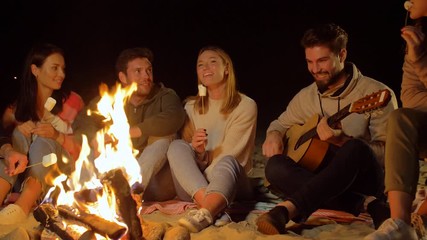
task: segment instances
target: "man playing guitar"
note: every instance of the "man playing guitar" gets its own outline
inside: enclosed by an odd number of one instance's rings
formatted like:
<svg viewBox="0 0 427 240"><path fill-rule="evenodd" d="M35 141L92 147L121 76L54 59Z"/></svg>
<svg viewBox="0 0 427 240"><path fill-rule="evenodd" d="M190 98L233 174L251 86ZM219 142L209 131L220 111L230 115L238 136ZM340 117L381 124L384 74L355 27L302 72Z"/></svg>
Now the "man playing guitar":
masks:
<svg viewBox="0 0 427 240"><path fill-rule="evenodd" d="M314 83L302 89L291 101L284 112L270 124L263 146L263 154L269 158L265 170L266 178L273 188L281 194L285 200L257 219L258 231L267 234L282 234L286 232L286 225L290 220L301 221L307 218L318 208L326 208L350 212L357 216L361 211L366 210L366 204L373 199L367 208L377 226L390 215L380 198L383 194L383 174L384 144L386 137L386 124L389 113L397 108L397 100L392 90L382 83L363 75L353 63L346 62L347 52L346 46L348 39L347 33L336 24L326 24L306 31L301 42L304 48L307 66L314 79ZM375 112L368 115L362 114L365 108L380 109L381 113ZM359 102L363 102L360 111L351 111ZM315 165L309 159L306 165L306 157L319 158ZM375 216L379 212L384 213Z"/></svg>

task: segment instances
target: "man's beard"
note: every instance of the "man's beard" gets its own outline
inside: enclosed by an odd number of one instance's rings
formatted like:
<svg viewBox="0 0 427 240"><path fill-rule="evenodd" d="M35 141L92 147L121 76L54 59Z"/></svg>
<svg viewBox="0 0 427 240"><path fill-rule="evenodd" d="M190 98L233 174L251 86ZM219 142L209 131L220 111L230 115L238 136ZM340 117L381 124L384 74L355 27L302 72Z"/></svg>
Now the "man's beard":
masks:
<svg viewBox="0 0 427 240"><path fill-rule="evenodd" d="M344 72L344 68L343 70L337 73L336 73L330 78L325 81L315 81L319 91L321 93L326 92L324 91L328 90L328 87L334 84L339 81L339 80Z"/></svg>

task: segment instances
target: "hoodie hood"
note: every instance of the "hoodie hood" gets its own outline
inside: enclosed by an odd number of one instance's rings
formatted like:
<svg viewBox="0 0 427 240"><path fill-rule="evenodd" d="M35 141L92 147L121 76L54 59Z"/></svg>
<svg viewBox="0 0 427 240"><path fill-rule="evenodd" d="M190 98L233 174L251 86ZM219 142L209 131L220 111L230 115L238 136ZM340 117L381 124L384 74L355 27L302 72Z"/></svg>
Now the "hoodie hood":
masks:
<svg viewBox="0 0 427 240"><path fill-rule="evenodd" d="M363 76L361 73L354 64L350 62L346 62L344 67L345 73L349 75L345 82L339 85L332 89L330 89L322 93L318 92L319 97L322 98L341 99L347 96L354 89L357 84L357 83Z"/></svg>

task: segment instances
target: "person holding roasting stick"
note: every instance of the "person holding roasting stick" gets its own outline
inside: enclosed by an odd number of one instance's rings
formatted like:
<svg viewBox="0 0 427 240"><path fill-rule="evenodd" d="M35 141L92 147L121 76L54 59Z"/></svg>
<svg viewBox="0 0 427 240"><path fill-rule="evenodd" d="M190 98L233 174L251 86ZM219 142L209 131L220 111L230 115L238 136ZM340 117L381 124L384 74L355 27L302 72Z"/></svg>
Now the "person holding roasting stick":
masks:
<svg viewBox="0 0 427 240"><path fill-rule="evenodd" d="M416 213L412 214L412 204L416 194L419 175L419 159L427 158L427 69L426 32L427 0L412 0L404 2L404 6L408 12L410 18L416 20L415 26L407 25L407 19L405 25L401 30L401 36L406 42L406 53L404 58L401 91L402 108L395 111L390 115L387 128L387 136L385 156L385 191L389 200L391 215L377 230L364 238L366 240L384 240L388 239L399 240L425 239L425 236L421 236L423 231L416 231L416 225L411 227L411 216L416 220L421 215L426 214L427 200L422 204Z"/></svg>
<svg viewBox="0 0 427 240"><path fill-rule="evenodd" d="M12 146L18 152L24 155L28 155L30 166L27 171L23 173L24 179L20 196L14 204L10 204L0 211L0 238L16 229L25 221L30 211L37 201L41 200L43 196L52 185L51 181L62 173L68 175L75 169L74 163L76 159L71 157L69 152L63 147L66 135L72 134L71 125L79 111L83 108L84 104L82 99L77 93L61 89L65 76L65 63L63 50L54 45L45 43L35 45L29 53L25 62L23 73L20 84L20 91L16 105L15 118L18 124L12 135ZM22 170L21 163L17 168ZM53 157L46 160L46 156Z"/></svg>
<svg viewBox="0 0 427 240"><path fill-rule="evenodd" d="M236 79L232 61L229 55L220 48L213 45L200 49L196 65L199 88L199 95L186 98L185 109L188 117L181 133L182 139L174 140L169 147L167 154L177 194L181 200L197 202L198 209L191 211L177 222L192 232L198 232L213 224L220 225L227 223L227 216L224 210L235 198L251 198L250 186L246 173L252 169L252 161L251 157L254 149L257 113L257 107L255 101L238 91L236 87Z"/></svg>

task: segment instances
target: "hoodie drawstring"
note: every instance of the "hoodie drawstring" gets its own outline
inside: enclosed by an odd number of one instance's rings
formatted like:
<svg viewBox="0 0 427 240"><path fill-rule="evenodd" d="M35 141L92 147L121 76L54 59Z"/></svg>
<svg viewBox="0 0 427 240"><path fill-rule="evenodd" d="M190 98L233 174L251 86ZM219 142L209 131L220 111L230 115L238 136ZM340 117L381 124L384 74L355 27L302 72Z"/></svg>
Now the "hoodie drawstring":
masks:
<svg viewBox="0 0 427 240"><path fill-rule="evenodd" d="M320 94L318 94L319 104L320 104L320 108L322 115L322 117L326 117L325 116L323 108L321 99ZM340 101L341 99L342 98L338 97L337 111L338 113L341 109L340 108Z"/></svg>

